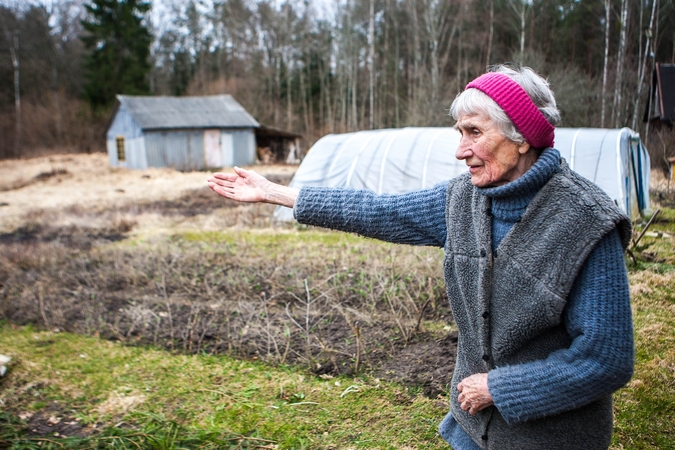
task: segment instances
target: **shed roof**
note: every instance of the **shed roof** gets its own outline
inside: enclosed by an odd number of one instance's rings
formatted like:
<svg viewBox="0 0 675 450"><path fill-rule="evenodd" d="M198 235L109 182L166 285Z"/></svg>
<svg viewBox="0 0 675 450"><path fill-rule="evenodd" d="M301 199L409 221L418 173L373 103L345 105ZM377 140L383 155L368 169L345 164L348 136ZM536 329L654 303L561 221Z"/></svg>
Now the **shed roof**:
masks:
<svg viewBox="0 0 675 450"><path fill-rule="evenodd" d="M117 98L121 107L125 109L144 130L152 129L219 128L256 128L261 125L230 95L179 97L132 96L118 95Z"/></svg>
<svg viewBox="0 0 675 450"><path fill-rule="evenodd" d="M261 124L256 132L256 136L262 137L277 138L282 138L291 139L302 138L302 135L295 133L268 126Z"/></svg>

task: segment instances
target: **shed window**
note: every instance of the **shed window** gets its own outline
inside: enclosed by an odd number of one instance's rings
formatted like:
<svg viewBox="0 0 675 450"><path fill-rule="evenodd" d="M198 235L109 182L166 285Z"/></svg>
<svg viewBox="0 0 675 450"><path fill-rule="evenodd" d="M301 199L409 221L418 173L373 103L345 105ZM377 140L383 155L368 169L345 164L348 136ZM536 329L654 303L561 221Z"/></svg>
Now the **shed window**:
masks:
<svg viewBox="0 0 675 450"><path fill-rule="evenodd" d="M125 161L125 140L124 136L118 136L116 139L117 153L118 161Z"/></svg>

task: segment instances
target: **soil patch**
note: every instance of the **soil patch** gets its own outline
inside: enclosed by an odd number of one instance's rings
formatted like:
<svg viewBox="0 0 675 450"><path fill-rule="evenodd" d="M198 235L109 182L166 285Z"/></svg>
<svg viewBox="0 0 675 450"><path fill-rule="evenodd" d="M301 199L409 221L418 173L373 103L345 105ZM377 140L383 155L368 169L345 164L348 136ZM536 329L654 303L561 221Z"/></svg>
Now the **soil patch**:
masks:
<svg viewBox="0 0 675 450"><path fill-rule="evenodd" d="M123 212L140 214L143 213L154 213L166 216L176 216L193 217L199 215L212 213L214 211L221 208L234 208L241 204L237 202L229 199L215 197L213 192L207 187L191 190L184 193L179 198L168 200L159 200L151 202L134 204L127 204L119 210Z"/></svg>
<svg viewBox="0 0 675 450"><path fill-rule="evenodd" d="M26 432L27 437L45 437L56 438L79 437L87 437L97 432L96 428L82 425L78 419L73 417L58 404L53 402L49 404L44 408L27 417Z"/></svg>
<svg viewBox="0 0 675 450"><path fill-rule="evenodd" d="M408 346L395 353L390 360L382 364L376 372L377 376L386 379L398 381L407 385L419 387L426 396L433 398L448 391L455 365L457 344L457 332L453 332L439 339L435 339L428 335L422 335L418 337L419 341Z"/></svg>
<svg viewBox="0 0 675 450"><path fill-rule="evenodd" d="M126 237L124 233L129 231L133 225L128 223L116 229L111 229L104 230L87 227L82 228L74 225L62 227L52 227L40 224L32 224L21 227L9 233L0 233L0 244L28 244L58 242L69 248L89 249L96 243L101 241L110 242L120 241Z"/></svg>

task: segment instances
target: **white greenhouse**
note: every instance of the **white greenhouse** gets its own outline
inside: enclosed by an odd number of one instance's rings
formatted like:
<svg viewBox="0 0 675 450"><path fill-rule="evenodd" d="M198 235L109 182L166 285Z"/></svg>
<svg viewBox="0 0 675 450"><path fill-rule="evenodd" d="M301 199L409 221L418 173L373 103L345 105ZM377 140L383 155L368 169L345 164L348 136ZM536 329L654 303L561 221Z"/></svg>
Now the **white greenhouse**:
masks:
<svg viewBox="0 0 675 450"><path fill-rule="evenodd" d="M460 135L454 128L405 128L399 129L370 130L344 134L330 134L318 140L310 150L295 174L290 186L300 188L304 186L348 187L369 190L379 193L399 193L428 188L440 182L458 176L467 170L465 163L455 158L455 151L459 143ZM555 145L572 169L601 187L620 208L634 219L645 213L649 206L649 188L650 162L648 154L637 133L629 129L557 128L555 135ZM275 212L275 218L283 221L293 220L292 209L280 207Z"/></svg>

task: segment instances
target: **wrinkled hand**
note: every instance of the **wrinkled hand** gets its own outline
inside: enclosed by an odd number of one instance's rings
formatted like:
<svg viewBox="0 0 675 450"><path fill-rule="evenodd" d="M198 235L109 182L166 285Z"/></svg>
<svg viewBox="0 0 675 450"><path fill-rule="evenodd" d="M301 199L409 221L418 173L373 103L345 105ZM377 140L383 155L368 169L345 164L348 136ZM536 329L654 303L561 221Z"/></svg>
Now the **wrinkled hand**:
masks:
<svg viewBox="0 0 675 450"><path fill-rule="evenodd" d="M235 167L235 174L217 173L213 174L207 181L208 186L219 195L228 198L243 202L261 202L266 201L266 193L270 190L272 183L265 178L254 171L247 170Z"/></svg>
<svg viewBox="0 0 675 450"><path fill-rule="evenodd" d="M459 392L458 400L462 409L469 412L469 414L474 415L479 411L493 405L494 403L488 388L488 373L479 373L467 377L459 383L457 387Z"/></svg>
<svg viewBox="0 0 675 450"><path fill-rule="evenodd" d="M271 182L254 171L242 169L238 167L234 167L235 174L216 173L207 179L207 184L214 192L223 197L242 202L265 202L284 206L292 208L299 193L299 189L279 185Z"/></svg>

